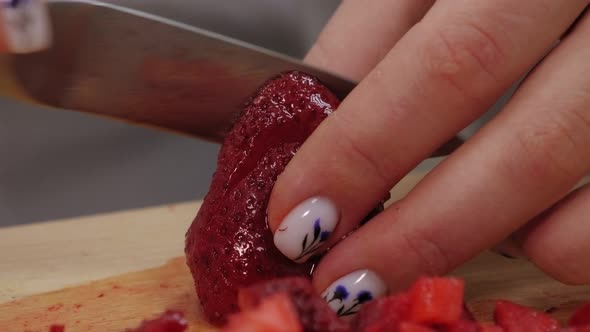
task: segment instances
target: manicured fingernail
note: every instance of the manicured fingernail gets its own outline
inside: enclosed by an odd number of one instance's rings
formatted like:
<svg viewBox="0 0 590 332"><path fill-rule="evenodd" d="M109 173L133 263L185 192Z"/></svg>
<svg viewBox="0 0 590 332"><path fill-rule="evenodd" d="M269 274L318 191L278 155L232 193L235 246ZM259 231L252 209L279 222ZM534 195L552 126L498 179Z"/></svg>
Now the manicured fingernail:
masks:
<svg viewBox="0 0 590 332"><path fill-rule="evenodd" d="M370 270L358 270L347 275L337 280L328 287L322 294L323 298L327 301L330 307L340 316L350 316L356 314L365 303L371 300L384 296L387 291L386 283L374 272Z"/></svg>
<svg viewBox="0 0 590 332"><path fill-rule="evenodd" d="M322 248L324 244L336 227L339 217L339 213L335 206L329 199L322 197L314 197L304 201L292 210L283 220L274 235L274 245L286 256L296 262L304 262L312 255Z"/></svg>
<svg viewBox="0 0 590 332"><path fill-rule="evenodd" d="M47 6L43 0L2 0L2 7L0 13L1 17L0 22L2 23L7 47L10 52L17 53L29 53L45 49L49 47L51 43L51 28Z"/></svg>

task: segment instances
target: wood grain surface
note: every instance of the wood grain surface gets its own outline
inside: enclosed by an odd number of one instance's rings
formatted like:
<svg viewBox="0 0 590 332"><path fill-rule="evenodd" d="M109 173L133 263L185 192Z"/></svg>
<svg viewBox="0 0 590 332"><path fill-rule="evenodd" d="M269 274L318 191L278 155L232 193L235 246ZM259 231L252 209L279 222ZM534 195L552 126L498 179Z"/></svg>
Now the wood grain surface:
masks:
<svg viewBox="0 0 590 332"><path fill-rule="evenodd" d="M211 327L203 321L191 278L183 258L184 233L198 210L201 202L189 202L180 204L155 207L0 229L0 321L0 332L46 331L51 323L66 324L66 332L81 331L119 332L135 326L143 319L150 318L167 309L183 310L188 316L192 331L212 331ZM560 284L546 277L526 261L507 259L487 252L453 273L467 280L467 303L479 318L489 320L494 301L502 297L549 312L562 319L584 300L590 300L590 286L571 287ZM422 177L414 175L405 179L393 191L393 201L401 197Z"/></svg>

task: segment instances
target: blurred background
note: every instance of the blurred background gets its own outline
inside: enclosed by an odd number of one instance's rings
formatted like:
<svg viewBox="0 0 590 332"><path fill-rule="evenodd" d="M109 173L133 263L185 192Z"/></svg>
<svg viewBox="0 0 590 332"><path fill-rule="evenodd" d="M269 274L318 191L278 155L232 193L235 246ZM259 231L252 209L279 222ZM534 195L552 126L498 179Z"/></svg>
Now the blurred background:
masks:
<svg viewBox="0 0 590 332"><path fill-rule="evenodd" d="M72 112L49 110L0 99L0 226L11 225L198 199L206 194L214 168L218 145L148 129L140 128ZM132 0L120 1L105 1L147 12L223 34L296 57L303 57L340 1L333 0Z"/></svg>
<svg viewBox="0 0 590 332"><path fill-rule="evenodd" d="M115 122L73 112L43 109L0 99L0 227L19 224L199 199L206 194L214 169L218 145L197 140ZM340 2L332 0L112 0L104 1L132 8L216 32L295 57L302 58ZM488 115L488 118L508 98L509 92ZM424 162L420 167L431 167L437 160ZM472 126L464 132L471 133L477 126Z"/></svg>

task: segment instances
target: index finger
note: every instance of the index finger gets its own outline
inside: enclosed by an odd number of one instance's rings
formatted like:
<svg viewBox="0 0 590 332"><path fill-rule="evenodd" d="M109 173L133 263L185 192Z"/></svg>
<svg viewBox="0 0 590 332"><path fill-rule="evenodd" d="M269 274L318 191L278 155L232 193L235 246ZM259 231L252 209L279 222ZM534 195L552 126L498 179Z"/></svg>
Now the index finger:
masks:
<svg viewBox="0 0 590 332"><path fill-rule="evenodd" d="M311 64L356 81L360 81L370 72L405 33L424 16L435 0L373 0L371 1L343 1L325 27L317 40L306 56L305 61Z"/></svg>
<svg viewBox="0 0 590 332"><path fill-rule="evenodd" d="M327 120L322 123L301 148L278 179L270 199L268 212L270 228L274 231L276 247L288 256L299 257L293 254L309 226L298 219L297 211L306 211L309 221L329 210L329 216L338 216L324 222L331 234L323 247L332 245L355 228L359 223L399 180L443 142L485 112L502 93L528 69L537 62L582 11L589 0L578 0L558 3L552 0L532 1L491 0L485 1L438 1L420 23L416 24ZM295 225L290 234L275 231L285 225ZM323 198L324 204L311 206L310 199Z"/></svg>

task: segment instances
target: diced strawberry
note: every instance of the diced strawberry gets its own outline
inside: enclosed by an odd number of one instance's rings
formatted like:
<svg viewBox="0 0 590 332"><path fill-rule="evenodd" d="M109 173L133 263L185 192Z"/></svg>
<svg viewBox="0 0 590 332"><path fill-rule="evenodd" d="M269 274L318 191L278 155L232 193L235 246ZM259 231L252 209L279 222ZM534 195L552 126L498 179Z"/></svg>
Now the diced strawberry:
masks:
<svg viewBox="0 0 590 332"><path fill-rule="evenodd" d="M370 302L362 308L352 322L353 331L360 332L387 332L396 331L399 325L402 321L406 321L409 317L410 309L410 296L406 293L393 295Z"/></svg>
<svg viewBox="0 0 590 332"><path fill-rule="evenodd" d="M569 326L573 327L582 326L586 326L590 325L590 303L584 305L575 311L575 312L571 317L569 321Z"/></svg>
<svg viewBox="0 0 590 332"><path fill-rule="evenodd" d="M348 324L339 318L336 314L314 288L310 281L306 278L302 277L291 277L278 279L257 283L248 287L240 289L238 296L238 302L241 310L246 310L256 306L264 299L274 294L280 293L284 293L288 295L295 307L300 322L306 332L350 332L350 328Z"/></svg>
<svg viewBox="0 0 590 332"><path fill-rule="evenodd" d="M463 312L463 303L464 281L454 278L421 278L410 288L411 306L411 311L410 315L411 321L418 323L437 324L450 324L459 320Z"/></svg>
<svg viewBox="0 0 590 332"><path fill-rule="evenodd" d="M409 322L404 322L399 325L398 331L401 332L435 332L435 330L428 327Z"/></svg>
<svg viewBox="0 0 590 332"><path fill-rule="evenodd" d="M559 331L561 332L590 332L590 325L586 326L580 326L564 328Z"/></svg>
<svg viewBox="0 0 590 332"><path fill-rule="evenodd" d="M476 322L465 320L460 320L458 321L453 323L447 326L442 327L441 326L440 331L445 332L477 332L481 331L479 326Z"/></svg>
<svg viewBox="0 0 590 332"><path fill-rule="evenodd" d="M530 309L520 305L507 301L497 301L494 316L496 322L499 326L503 327L506 332L544 332L559 331L559 325L556 320L544 313Z"/></svg>
<svg viewBox="0 0 590 332"><path fill-rule="evenodd" d="M299 321L299 318L295 308L289 296L284 293L278 293L262 300L257 307L235 314L229 316L227 325L223 328L222 332L303 332L303 328Z"/></svg>

